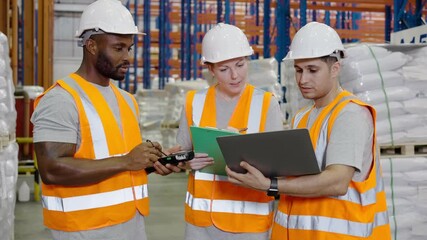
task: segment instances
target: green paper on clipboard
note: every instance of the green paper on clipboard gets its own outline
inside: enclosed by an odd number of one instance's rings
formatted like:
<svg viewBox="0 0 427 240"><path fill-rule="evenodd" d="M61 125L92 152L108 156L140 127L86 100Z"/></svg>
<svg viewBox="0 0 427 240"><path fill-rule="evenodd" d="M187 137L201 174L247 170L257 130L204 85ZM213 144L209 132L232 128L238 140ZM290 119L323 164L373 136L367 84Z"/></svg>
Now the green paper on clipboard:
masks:
<svg viewBox="0 0 427 240"><path fill-rule="evenodd" d="M217 137L224 136L239 135L239 133L226 130L222 130L213 128L198 127L192 126L190 128L194 150L195 153L207 153L209 156L214 158L214 164L206 167L200 170L202 172L215 174L222 175L226 176L225 168L226 164L223 156L218 144L216 140Z"/></svg>

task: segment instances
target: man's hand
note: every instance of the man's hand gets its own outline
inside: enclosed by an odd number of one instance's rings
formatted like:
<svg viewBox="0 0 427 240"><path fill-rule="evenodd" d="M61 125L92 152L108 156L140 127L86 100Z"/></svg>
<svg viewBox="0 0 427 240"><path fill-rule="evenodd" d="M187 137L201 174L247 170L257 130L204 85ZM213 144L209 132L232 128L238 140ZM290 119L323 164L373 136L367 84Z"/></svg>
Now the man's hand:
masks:
<svg viewBox="0 0 427 240"><path fill-rule="evenodd" d="M175 166L171 164L168 164L164 165L157 161L153 165L156 171L156 173L163 176L168 175L173 172L181 172L182 170L179 166ZM175 146L171 148L164 151L165 153L169 155L176 152L181 151L181 146Z"/></svg>
<svg viewBox="0 0 427 240"><path fill-rule="evenodd" d="M226 170L226 172L228 176L228 180L233 183L235 184L244 186L252 188L259 190L264 191L268 190L270 185L271 179L267 178L257 169L246 162L242 161L240 164L241 167L247 170L247 173L243 174L232 171L227 165Z"/></svg>
<svg viewBox="0 0 427 240"><path fill-rule="evenodd" d="M128 162L128 170L132 171L144 169L148 167L152 167L154 164L158 159L158 158L162 157L161 149L162 149L159 143L155 142L144 142L140 144L139 144L126 155L126 158Z"/></svg>

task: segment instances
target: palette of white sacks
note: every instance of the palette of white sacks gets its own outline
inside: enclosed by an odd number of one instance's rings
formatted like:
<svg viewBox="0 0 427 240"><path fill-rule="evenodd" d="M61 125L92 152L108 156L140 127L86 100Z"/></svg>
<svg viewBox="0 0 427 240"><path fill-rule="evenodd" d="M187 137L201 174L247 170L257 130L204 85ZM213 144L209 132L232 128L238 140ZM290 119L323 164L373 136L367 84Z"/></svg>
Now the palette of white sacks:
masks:
<svg viewBox="0 0 427 240"><path fill-rule="evenodd" d="M395 144L400 143L427 142L427 47L417 46L393 46L389 45L379 46L360 45L346 49L347 57L343 61L343 66L340 79L343 88L352 92L362 100L374 106L377 111L377 141L381 144Z"/></svg>
<svg viewBox="0 0 427 240"><path fill-rule="evenodd" d="M423 240L427 239L427 176L427 156L402 156L400 157L382 157L381 162L384 184L387 197L387 206L392 236L392 240Z"/></svg>
<svg viewBox="0 0 427 240"><path fill-rule="evenodd" d="M416 240L427 239L427 198L427 46L413 45L409 46L395 45L363 45L346 48L347 57L344 61L340 79L341 84L343 88L352 92L362 100L374 106L377 111L377 141L380 146L382 171L387 198L387 203L391 229L393 239L407 239Z"/></svg>
<svg viewBox="0 0 427 240"><path fill-rule="evenodd" d="M18 146L15 140L16 116L14 93L14 87L12 77L12 71L10 65L8 38L4 34L0 32L0 239L13 239L14 235L14 213L16 197L16 186L18 171Z"/></svg>

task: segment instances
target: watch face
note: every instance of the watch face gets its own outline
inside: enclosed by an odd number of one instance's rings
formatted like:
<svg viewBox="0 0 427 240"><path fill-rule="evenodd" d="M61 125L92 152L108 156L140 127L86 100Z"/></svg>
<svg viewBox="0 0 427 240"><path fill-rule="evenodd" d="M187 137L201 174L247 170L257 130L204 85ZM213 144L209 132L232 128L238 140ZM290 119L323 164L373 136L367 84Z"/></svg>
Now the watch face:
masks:
<svg viewBox="0 0 427 240"><path fill-rule="evenodd" d="M278 189L269 189L267 193L268 196L275 196L275 197L279 195L279 193Z"/></svg>

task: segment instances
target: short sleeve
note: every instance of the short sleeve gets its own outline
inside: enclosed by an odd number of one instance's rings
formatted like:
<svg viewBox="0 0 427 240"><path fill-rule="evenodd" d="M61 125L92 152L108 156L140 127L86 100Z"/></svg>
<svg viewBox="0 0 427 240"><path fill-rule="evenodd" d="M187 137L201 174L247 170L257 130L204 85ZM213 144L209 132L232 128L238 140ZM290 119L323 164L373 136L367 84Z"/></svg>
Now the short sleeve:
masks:
<svg viewBox="0 0 427 240"><path fill-rule="evenodd" d="M181 146L183 150L190 150L193 148L191 139L188 127L188 123L187 121L185 107L183 107L181 114L179 125L179 127L176 138L177 144Z"/></svg>
<svg viewBox="0 0 427 240"><path fill-rule="evenodd" d="M276 131L283 130L283 124L282 115L283 115L281 111L280 106L276 97L272 96L267 114L265 127L265 131Z"/></svg>
<svg viewBox="0 0 427 240"><path fill-rule="evenodd" d="M79 144L80 140L79 127L79 120L77 108L73 98L68 92L59 86L56 86L44 95L37 106L32 115L31 120L34 126L33 131L33 142L57 142Z"/></svg>
<svg viewBox="0 0 427 240"><path fill-rule="evenodd" d="M333 127L327 149L326 156L326 166L334 164L340 164L354 167L356 169L356 173L353 179L357 181L363 181L370 170L372 163L372 155L373 133L374 132L372 115L367 108L353 103L346 106L337 118Z"/></svg>

